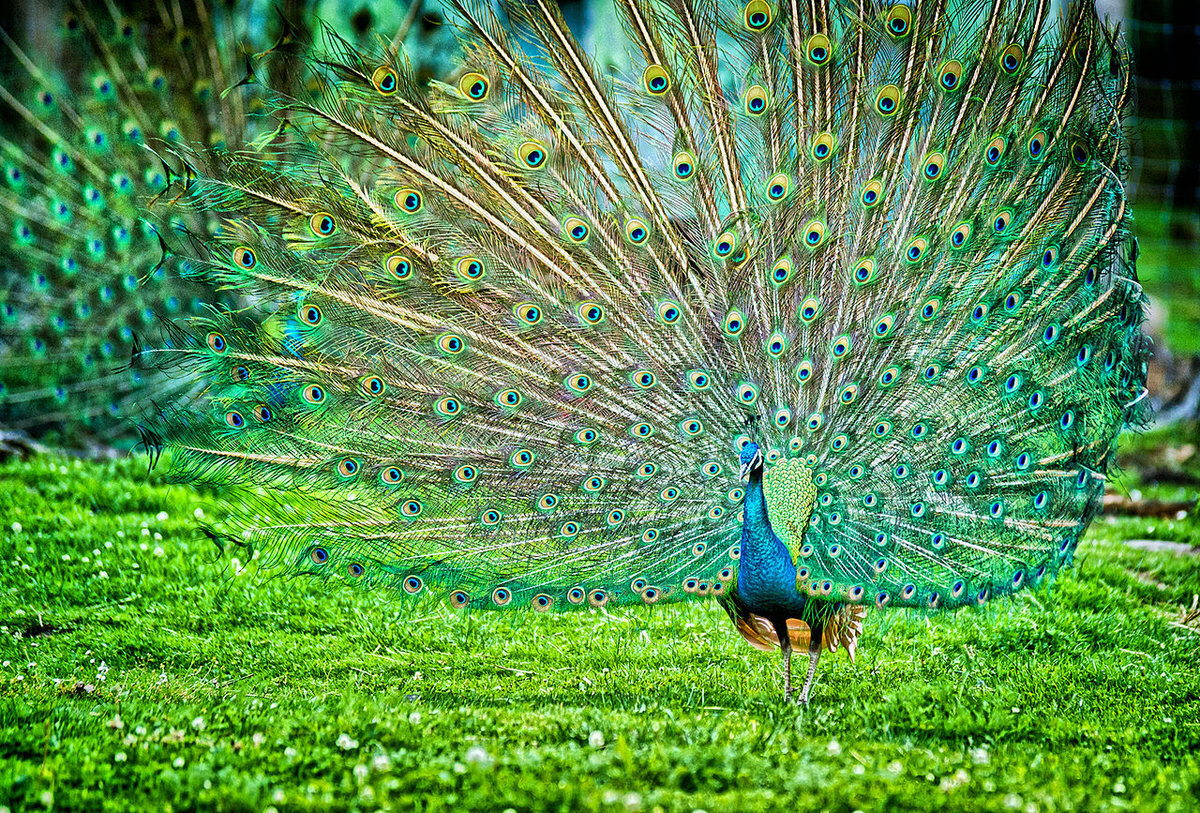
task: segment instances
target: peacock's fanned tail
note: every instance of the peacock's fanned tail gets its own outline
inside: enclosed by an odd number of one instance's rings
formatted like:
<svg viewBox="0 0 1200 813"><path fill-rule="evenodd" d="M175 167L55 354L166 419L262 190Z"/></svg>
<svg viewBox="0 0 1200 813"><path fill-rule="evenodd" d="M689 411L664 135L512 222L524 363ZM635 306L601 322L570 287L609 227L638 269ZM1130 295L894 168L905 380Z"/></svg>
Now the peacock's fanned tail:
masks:
<svg viewBox="0 0 1200 813"><path fill-rule="evenodd" d="M147 391L170 397L172 383L128 366L139 337L152 333L156 320L200 313L203 305L224 301L209 284L181 278L161 263L163 252L157 232L143 220L145 203L167 189L172 169L162 159L164 147L184 142L219 147L247 136L254 99L250 60L236 48L232 17L201 3L144 10L140 17L125 17L111 1L90 11L81 6L67 15L52 42L58 52L34 50L46 44L34 42L23 48L2 31L0 48L7 68L0 82L0 102L7 119L0 137L0 229L0 426L53 433L66 443L86 439L115 440L129 432L127 403ZM190 217L196 228L203 228L203 218Z"/></svg>
<svg viewBox="0 0 1200 813"><path fill-rule="evenodd" d="M163 407L149 428L169 450L176 478L238 487L246 501L232 534L287 570L422 593L448 593L456 606L557 608L670 601L729 593L739 565L740 503L736 453L752 432L771 465L795 457L811 474L812 513L791 512L800 589L820 599L856 604L956 607L1036 584L1065 566L1096 508L1119 429L1140 410L1146 348L1123 187L1128 64L1114 33L1082 2L1059 19L1037 0L794 3L619 0L636 74L615 80L592 65L551 1L459 2L463 64L444 84L420 87L402 57L329 40L318 91L273 100L312 145L303 156L194 151L187 159L197 171L181 204L221 218L216 237L180 235L177 248L195 273L266 309L262 323L215 309L158 358L164 368L206 386L200 399Z"/></svg>

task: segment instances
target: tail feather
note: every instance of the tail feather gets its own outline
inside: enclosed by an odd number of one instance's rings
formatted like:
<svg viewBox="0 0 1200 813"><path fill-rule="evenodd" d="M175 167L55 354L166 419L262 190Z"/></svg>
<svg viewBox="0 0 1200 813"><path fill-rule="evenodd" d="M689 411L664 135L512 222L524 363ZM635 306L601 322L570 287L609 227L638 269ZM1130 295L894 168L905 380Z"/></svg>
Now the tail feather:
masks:
<svg viewBox="0 0 1200 813"><path fill-rule="evenodd" d="M812 470L817 503L796 550L801 591L836 603L952 607L1037 584L1066 564L1094 512L1117 431L1136 415L1146 349L1122 183L1129 75L1123 50L1085 2L1053 20L1045 2L955 0L914 6L868 2L782 4L623 0L618 4L634 50L634 77L614 81L591 64L550 2L483 4L460 1L463 65L427 91L396 53L329 42L313 92L269 101L312 145L301 155L179 149L197 172L180 204L222 221L214 237L180 235L191 273L261 305L267 317L257 326L218 309L193 322L191 337L156 355L162 367L204 385L197 401L167 406L157 418L179 478L239 486L260 516L239 521L237 532L284 568L450 594L457 605L563 607L685 599L729 593L739 564L740 491L731 462L753 431L770 464L795 457ZM297 489L309 513L300 519L259 495L261 484Z"/></svg>

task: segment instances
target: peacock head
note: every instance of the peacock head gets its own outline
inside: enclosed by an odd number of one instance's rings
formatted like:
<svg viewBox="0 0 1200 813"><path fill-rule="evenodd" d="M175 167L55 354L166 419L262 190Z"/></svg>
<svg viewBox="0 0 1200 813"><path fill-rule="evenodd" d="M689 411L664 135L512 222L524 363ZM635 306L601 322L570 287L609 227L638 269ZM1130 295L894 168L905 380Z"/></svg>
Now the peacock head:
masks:
<svg viewBox="0 0 1200 813"><path fill-rule="evenodd" d="M753 441L749 441L742 449L740 456L740 480L748 480L753 473L762 473L764 462L763 454L757 445Z"/></svg>

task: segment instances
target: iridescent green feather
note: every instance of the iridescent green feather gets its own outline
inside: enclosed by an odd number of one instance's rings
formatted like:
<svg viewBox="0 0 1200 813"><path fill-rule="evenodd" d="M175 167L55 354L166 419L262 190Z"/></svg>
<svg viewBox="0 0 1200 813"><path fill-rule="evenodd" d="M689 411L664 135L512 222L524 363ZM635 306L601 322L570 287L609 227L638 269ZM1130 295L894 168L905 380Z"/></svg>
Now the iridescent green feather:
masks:
<svg viewBox="0 0 1200 813"><path fill-rule="evenodd" d="M262 304L272 315L260 326L214 309L151 360L205 387L197 399L163 407L150 426L171 453L174 477L232 487L248 504L232 532L287 570L449 596L458 606L558 608L727 594L737 575L741 526L736 454L752 433L767 453L768 509L799 563L799 589L819 599L882 605L957 607L1037 583L1065 566L1097 506L1118 430L1141 409L1146 350L1122 184L1129 77L1124 50L1085 3L1055 21L1043 2L726 4L621 0L635 74L619 81L595 69L550 2L463 3L463 66L427 89L396 54L329 41L317 93L272 102L313 145L303 156L185 151L198 176L177 205L220 218L220 232L175 244L190 274Z"/></svg>

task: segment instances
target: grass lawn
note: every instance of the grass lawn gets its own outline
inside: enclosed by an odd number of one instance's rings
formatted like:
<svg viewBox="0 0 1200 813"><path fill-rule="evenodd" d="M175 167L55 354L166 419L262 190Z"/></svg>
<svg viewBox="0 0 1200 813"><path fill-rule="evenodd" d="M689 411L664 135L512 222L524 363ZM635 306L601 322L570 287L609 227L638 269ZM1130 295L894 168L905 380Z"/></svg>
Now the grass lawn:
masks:
<svg viewBox="0 0 1200 813"><path fill-rule="evenodd" d="M224 509L216 498L146 476L144 459L99 464L45 456L0 467L0 812L24 810L647 810L1197 810L1200 784L1200 621L1185 614L1200 590L1200 557L1131 547L1126 539L1200 541L1197 519L1103 518L1093 525L1072 569L1055 586L989 608L943 616L899 612L870 615L856 665L841 655L823 659L810 708L780 704L778 658L747 648L715 604L551 616L454 613L444 608L410 610L392 596L265 576L195 532L198 512L218 522ZM1185 458L1183 482L1196 475L1195 435L1176 432L1135 439L1134 461ZM1195 485L1143 486L1145 497L1195 498ZM1136 468L1115 487L1138 486Z"/></svg>

